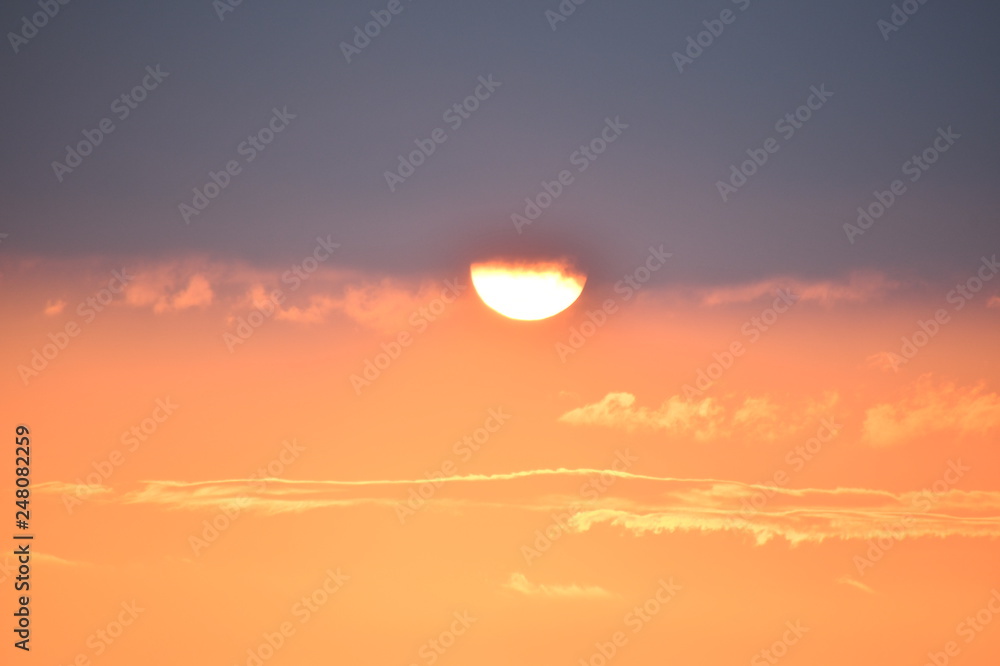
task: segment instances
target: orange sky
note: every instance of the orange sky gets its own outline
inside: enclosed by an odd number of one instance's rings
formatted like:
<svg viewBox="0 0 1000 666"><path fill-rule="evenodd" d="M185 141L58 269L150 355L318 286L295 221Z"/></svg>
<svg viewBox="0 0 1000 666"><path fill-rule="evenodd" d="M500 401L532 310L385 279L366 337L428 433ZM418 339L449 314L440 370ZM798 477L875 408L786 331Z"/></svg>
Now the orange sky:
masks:
<svg viewBox="0 0 1000 666"><path fill-rule="evenodd" d="M4 334L3 428L32 427L35 532L33 664L332 664L635 664L926 664L992 665L1000 651L1000 476L1000 355L996 350L1000 280L965 298L940 285L912 285L895 275L859 274L818 282L779 276L756 284L648 286L630 293L593 281L576 304L552 319L526 323L502 318L478 301L464 272L403 280L343 270L330 261L303 277L200 257L154 260L102 258L87 260L8 260L2 265ZM10 555L0 561L0 579L9 591ZM914 355L901 340L917 336Z"/></svg>

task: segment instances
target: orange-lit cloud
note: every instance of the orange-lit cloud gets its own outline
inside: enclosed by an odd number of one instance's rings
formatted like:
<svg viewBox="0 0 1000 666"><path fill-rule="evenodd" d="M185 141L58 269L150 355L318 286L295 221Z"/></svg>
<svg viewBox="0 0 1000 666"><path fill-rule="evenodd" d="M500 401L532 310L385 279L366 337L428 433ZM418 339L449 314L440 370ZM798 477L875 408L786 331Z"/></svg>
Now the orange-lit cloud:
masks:
<svg viewBox="0 0 1000 666"><path fill-rule="evenodd" d="M214 293L208 278L199 272L184 277L177 271L159 268L138 271L125 288L125 302L129 305L137 307L151 307L153 312L157 314L180 311L196 307L205 307L213 302Z"/></svg>
<svg viewBox="0 0 1000 666"><path fill-rule="evenodd" d="M864 583L848 575L844 575L837 579L837 582L843 584L850 586L869 594L875 594L875 590Z"/></svg>
<svg viewBox="0 0 1000 666"><path fill-rule="evenodd" d="M537 584L529 581L523 573L513 573L504 584L504 588L527 596L560 598L605 598L613 596L609 591L598 586L582 586L575 584L564 585L556 584Z"/></svg>
<svg viewBox="0 0 1000 666"><path fill-rule="evenodd" d="M743 402L709 397L689 399L678 395L672 396L655 409L636 405L636 396L626 392L616 392L608 394L599 402L570 410L559 417L559 421L578 426L594 425L627 430L662 430L673 433L690 434L700 441L738 434L768 440L788 435L802 428L811 420L828 415L838 399L835 393L826 394L821 402L810 402L804 406L782 406L765 396L744 398Z"/></svg>
<svg viewBox="0 0 1000 666"><path fill-rule="evenodd" d="M933 384L929 376L924 376L910 387L906 396L896 402L879 404L867 410L863 425L863 441L874 446L890 446L928 435L960 436L966 434L982 434L996 429L1000 424L1000 396L991 392L987 393L982 385L965 388L959 387L952 383Z"/></svg>
<svg viewBox="0 0 1000 666"><path fill-rule="evenodd" d="M60 314L65 308L67 301L63 299L52 300L47 302L42 312L47 316L54 316Z"/></svg>

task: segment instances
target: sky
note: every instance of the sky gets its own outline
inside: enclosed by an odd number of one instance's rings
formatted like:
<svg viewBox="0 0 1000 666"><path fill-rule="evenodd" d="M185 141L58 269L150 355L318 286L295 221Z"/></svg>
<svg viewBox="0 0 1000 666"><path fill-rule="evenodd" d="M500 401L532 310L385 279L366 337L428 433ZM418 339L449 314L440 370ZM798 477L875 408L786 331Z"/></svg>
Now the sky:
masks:
<svg viewBox="0 0 1000 666"><path fill-rule="evenodd" d="M474 664L578 665L887 663L992 666L1000 652L1000 480L1000 352L1000 236L997 8L981 3L602 2L192 2L156 6L16 1L0 9L7 51L0 59L4 159L0 161L0 313L7 324L0 346L2 429L30 437L30 528L18 529L9 505L10 535L31 533L30 589L17 591L17 540L6 536L0 568L4 616L30 608L30 650L18 649L9 618L4 663L316 665L338 660L370 666ZM469 267L481 262L546 263L587 279L569 308L534 322L507 318L476 294Z"/></svg>

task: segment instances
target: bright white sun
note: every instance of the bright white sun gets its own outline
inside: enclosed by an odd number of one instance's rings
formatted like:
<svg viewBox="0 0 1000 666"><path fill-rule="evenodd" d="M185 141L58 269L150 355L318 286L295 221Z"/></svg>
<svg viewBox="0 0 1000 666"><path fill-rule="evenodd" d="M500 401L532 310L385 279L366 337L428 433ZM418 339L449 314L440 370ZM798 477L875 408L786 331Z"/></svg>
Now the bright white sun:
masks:
<svg viewBox="0 0 1000 666"><path fill-rule="evenodd" d="M497 312L509 318L521 320L538 320L553 316L569 307L581 294L587 277L573 271L563 263L545 263L523 264L496 261L473 264L471 268L471 277L474 288L484 303Z"/></svg>

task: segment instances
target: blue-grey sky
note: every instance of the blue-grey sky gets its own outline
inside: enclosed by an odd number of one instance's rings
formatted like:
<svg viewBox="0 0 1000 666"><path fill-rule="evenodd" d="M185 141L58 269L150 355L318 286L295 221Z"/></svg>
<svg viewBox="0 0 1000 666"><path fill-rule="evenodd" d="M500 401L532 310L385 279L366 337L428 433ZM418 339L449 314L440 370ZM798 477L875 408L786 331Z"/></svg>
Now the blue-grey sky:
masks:
<svg viewBox="0 0 1000 666"><path fill-rule="evenodd" d="M656 279L704 283L751 280L781 273L824 278L866 268L935 281L966 273L982 255L1000 248L997 146L1000 8L983 2L927 2L891 33L877 23L891 20L893 2L660 2L587 0L553 30L545 11L558 11L560 2L401 0L401 11L348 63L341 46L389 2L270 2L246 0L221 17L211 1L145 4L117 1L67 3L27 40L12 38L39 9L37 1L16 0L0 9L4 145L2 171L4 255L164 255L200 253L270 265L299 259L322 233L342 244L341 264L386 275L442 272L490 253L578 255L595 277L630 269L652 243L674 251L673 271ZM178 207L232 159L241 169L207 208L186 224ZM548 209L519 235L510 219L566 168L574 177ZM850 244L844 227L898 178L907 186L883 217ZM779 149L725 202L716 183L773 136ZM448 138L392 192L383 174L440 127ZM107 117L116 127L60 183L52 166ZM628 126L582 173L571 161L574 152L600 134L608 117ZM948 128L960 137L913 183L902 166ZM269 123L275 107L295 116L250 163L238 146ZM806 102L812 86L834 93L787 139L774 123ZM674 56L726 9L731 22L680 72ZM490 77L501 84L454 130L442 115ZM112 105L158 66L166 75L123 120Z"/></svg>

